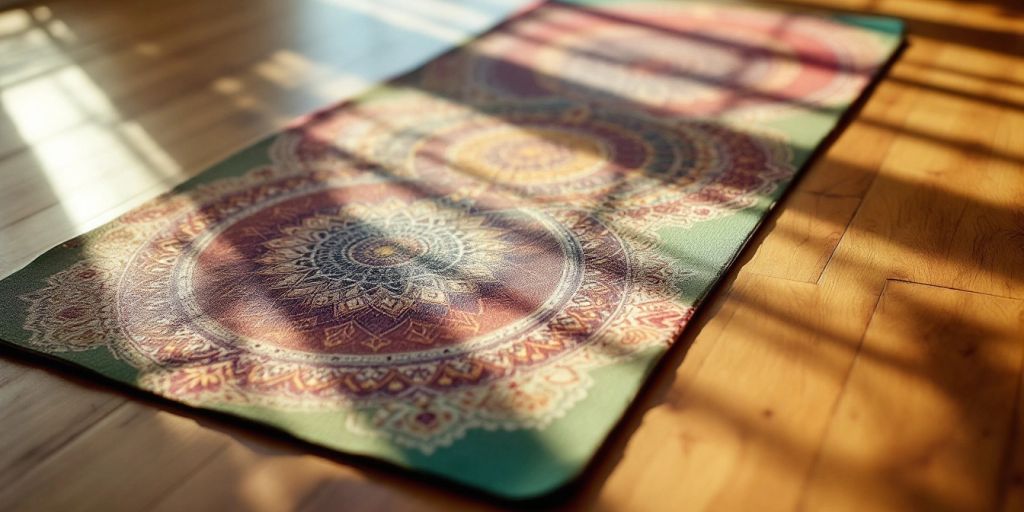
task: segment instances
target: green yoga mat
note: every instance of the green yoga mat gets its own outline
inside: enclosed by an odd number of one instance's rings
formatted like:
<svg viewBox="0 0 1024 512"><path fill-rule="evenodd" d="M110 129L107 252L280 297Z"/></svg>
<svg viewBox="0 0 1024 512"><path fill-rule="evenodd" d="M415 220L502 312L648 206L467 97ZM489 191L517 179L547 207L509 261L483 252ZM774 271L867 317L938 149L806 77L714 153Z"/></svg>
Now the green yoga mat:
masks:
<svg viewBox="0 0 1024 512"><path fill-rule="evenodd" d="M0 337L6 342L70 362L106 377L191 406L237 415L313 443L451 479L507 498L527 498L553 490L581 472L631 402L650 372L796 174L883 68L901 42L902 25L894 20L803 15L731 4L601 2L544 4L409 73L349 102L315 113L113 222L55 248L0 284Z"/></svg>

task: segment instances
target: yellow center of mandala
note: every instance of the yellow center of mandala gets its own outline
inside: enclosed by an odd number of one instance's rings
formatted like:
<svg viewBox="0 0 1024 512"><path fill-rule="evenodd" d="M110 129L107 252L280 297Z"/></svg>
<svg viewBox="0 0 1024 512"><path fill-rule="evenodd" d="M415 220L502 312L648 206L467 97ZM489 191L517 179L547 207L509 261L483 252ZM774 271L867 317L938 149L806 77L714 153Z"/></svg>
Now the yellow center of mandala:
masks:
<svg viewBox="0 0 1024 512"><path fill-rule="evenodd" d="M587 174L607 161L609 152L600 141L586 135L566 129L509 127L490 130L456 145L451 151L451 159L458 170L470 173L490 181L514 184L546 183L564 181Z"/></svg>
<svg viewBox="0 0 1024 512"><path fill-rule="evenodd" d="M424 255L430 249L424 242L413 239L394 239L387 237L371 237L355 243L346 250L346 258L357 263L373 267L391 267L410 263Z"/></svg>

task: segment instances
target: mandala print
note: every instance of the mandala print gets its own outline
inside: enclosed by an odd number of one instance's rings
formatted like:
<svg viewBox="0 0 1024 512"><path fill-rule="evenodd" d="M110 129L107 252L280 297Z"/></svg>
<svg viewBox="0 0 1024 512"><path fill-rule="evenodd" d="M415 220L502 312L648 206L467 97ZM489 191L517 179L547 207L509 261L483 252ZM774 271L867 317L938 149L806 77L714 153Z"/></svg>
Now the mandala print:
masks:
<svg viewBox="0 0 1024 512"><path fill-rule="evenodd" d="M473 50L445 56L409 81L425 88L459 100L482 101L560 97L636 111L740 121L765 120L846 106L859 93L879 66L878 57L886 42L871 33L828 20L760 10L702 6L632 5L594 9L556 5L475 45Z"/></svg>
<svg viewBox="0 0 1024 512"><path fill-rule="evenodd" d="M430 453L457 440L470 429L544 428L586 396L594 371L672 342L692 312L680 289L693 272L666 255L662 227L685 229L765 202L796 170L787 141L762 126L748 131L706 117L759 118L782 115L789 109L844 104L858 91L870 66L855 48L865 37L823 22L737 9L672 9L670 18L658 18L656 9L631 7L631 21L616 12L551 6L358 101L319 113L281 135L270 145L270 165L162 197L124 216L89 238L80 262L49 277L44 287L24 295L30 344L53 352L104 347L139 370L139 385L158 394L197 405L252 405L287 410L341 411L347 429Z"/></svg>
<svg viewBox="0 0 1024 512"><path fill-rule="evenodd" d="M467 106L414 91L396 91L382 99L325 113L280 137L272 151L275 159L289 168L324 167L358 162L385 175L408 178L469 195L481 190L531 203L551 205L570 204L591 210L613 212L616 224L633 229L652 230L662 223L684 226L730 214L753 203L794 173L789 147L781 138L763 133L752 135L714 123L678 119L667 122L644 116L563 101L500 103Z"/></svg>
<svg viewBox="0 0 1024 512"><path fill-rule="evenodd" d="M581 398L589 380L586 370L665 342L664 329L682 324L690 308L669 299L686 271L675 268L646 241L628 241L587 210L522 208L486 195L458 201L417 190L416 182L388 179L354 170L293 172L265 169L195 190L185 202L178 197L157 202L121 219L89 245L89 259L49 278L47 287L22 297L32 304L26 326L37 345L55 344L55 340L82 340L64 350L108 346L143 371L141 386L190 403L252 403L284 408L348 410L352 430L381 435L428 452L459 437L467 428L518 428L545 424Z"/></svg>

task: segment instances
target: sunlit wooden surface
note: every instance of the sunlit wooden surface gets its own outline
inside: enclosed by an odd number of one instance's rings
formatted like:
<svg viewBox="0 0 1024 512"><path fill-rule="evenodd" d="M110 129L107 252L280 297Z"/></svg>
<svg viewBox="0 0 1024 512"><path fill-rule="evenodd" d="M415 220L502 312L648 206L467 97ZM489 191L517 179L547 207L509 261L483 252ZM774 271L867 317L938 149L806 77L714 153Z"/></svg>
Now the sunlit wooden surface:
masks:
<svg viewBox="0 0 1024 512"><path fill-rule="evenodd" d="M578 486L539 505L604 510L1024 510L1024 448L1021 386L1024 332L1024 10L1017 0L774 0L761 3L792 8L826 8L902 16L909 22L910 46L860 114L779 206ZM56 0L0 11L0 275L8 274L44 249L112 218L304 113L422 60L524 2L515 0L311 0L284 2L273 0ZM112 390L3 350L0 359L0 508L52 510L415 510L490 509L505 506L452 487L275 438L269 433Z"/></svg>

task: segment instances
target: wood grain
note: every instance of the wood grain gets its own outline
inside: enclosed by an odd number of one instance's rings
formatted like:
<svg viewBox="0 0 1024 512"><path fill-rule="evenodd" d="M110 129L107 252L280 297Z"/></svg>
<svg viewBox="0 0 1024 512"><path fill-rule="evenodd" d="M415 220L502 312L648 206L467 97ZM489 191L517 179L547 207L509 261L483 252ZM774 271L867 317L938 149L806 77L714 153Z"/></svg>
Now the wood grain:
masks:
<svg viewBox="0 0 1024 512"><path fill-rule="evenodd" d="M1024 409L1021 320L1024 283L1024 10L1016 0L763 0L769 6L897 15L906 18L910 34L908 49L860 112L783 201L661 368L592 467L574 488L531 506L591 510L1020 510L1024 505ZM499 0L414 4L395 0L205 1L54 0L0 12L0 276L8 274L44 249L103 223L310 110L340 99L443 48L451 31L497 17ZM0 374L0 509L53 510L492 510L508 506L432 480L306 446L267 432L87 382L5 350ZM440 37L434 48L420 48L424 33Z"/></svg>
<svg viewBox="0 0 1024 512"><path fill-rule="evenodd" d="M896 281L888 284L875 311L820 450L818 463L811 475L803 505L806 510L838 511L849 510L991 510L997 505L1001 467L1013 419L1023 351L1020 334L1024 331L1024 301Z"/></svg>
<svg viewBox="0 0 1024 512"><path fill-rule="evenodd" d="M18 479L0 490L0 503L6 503L11 509L42 510L104 510L110 507L123 510L147 510L170 489L210 460L211 456L225 447L224 434L197 427L194 421L166 413L141 404L127 402L103 417L48 457L42 458L35 466L19 475Z"/></svg>
<svg viewBox="0 0 1024 512"><path fill-rule="evenodd" d="M696 510L792 510L800 496L802 486L857 347L856 341L833 336L834 326L820 324L825 318L812 319L816 324L803 324L789 320L805 311L823 308L829 297L813 284L749 275L739 281L727 298L738 307L716 338L698 337L696 343L712 345L701 364L676 377L687 385L672 388L659 406L646 413L643 427L633 434L621 463L614 469L601 494L601 505L610 510L631 510L651 506L651 496L660 496L665 505L684 503Z"/></svg>

